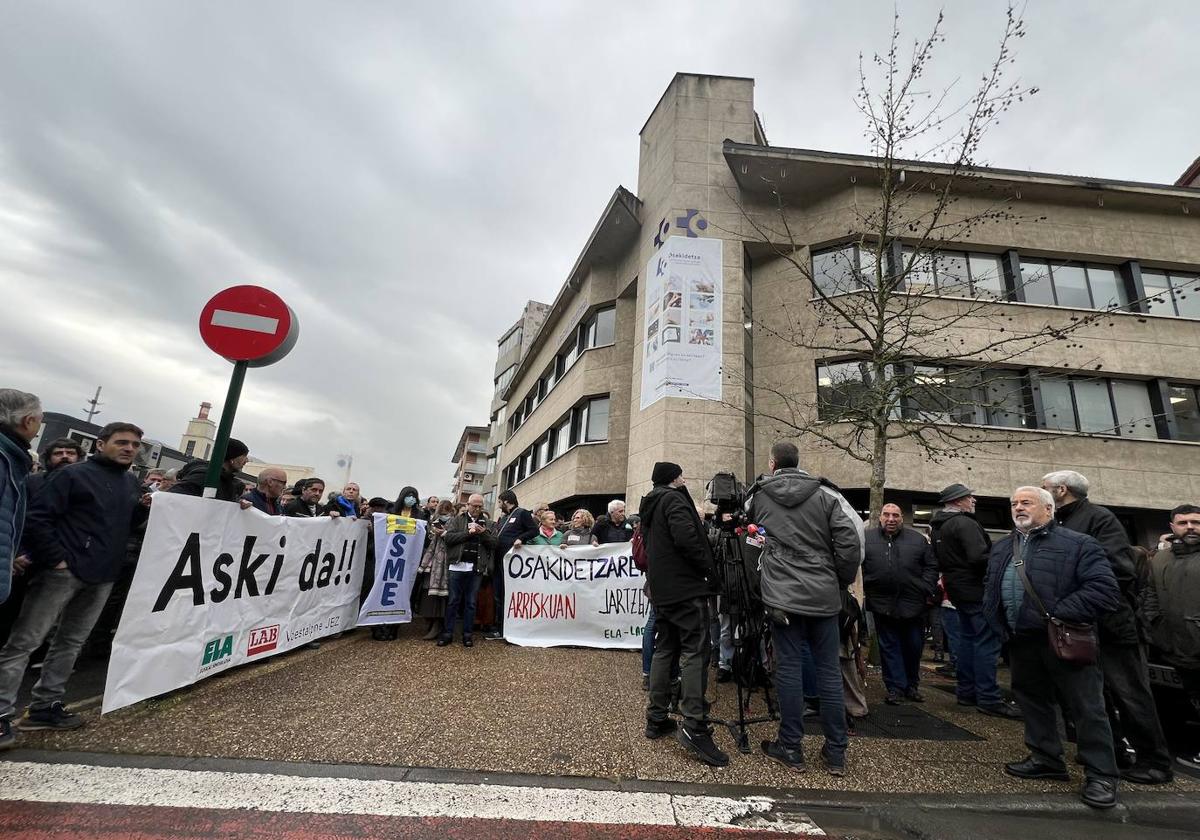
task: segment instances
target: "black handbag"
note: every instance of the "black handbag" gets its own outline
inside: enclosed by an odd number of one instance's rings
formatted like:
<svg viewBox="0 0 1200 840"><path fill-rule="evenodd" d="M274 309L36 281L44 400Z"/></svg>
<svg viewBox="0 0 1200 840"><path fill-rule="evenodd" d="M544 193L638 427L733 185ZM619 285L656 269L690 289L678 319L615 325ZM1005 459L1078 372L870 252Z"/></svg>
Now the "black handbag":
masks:
<svg viewBox="0 0 1200 840"><path fill-rule="evenodd" d="M1043 602L1034 589L1025 571L1018 544L1014 538L1014 550L1013 563L1026 592L1033 600L1046 622L1048 642L1050 649L1059 660L1078 665L1090 665L1097 663L1098 643L1095 625L1071 623L1055 618L1048 613Z"/></svg>

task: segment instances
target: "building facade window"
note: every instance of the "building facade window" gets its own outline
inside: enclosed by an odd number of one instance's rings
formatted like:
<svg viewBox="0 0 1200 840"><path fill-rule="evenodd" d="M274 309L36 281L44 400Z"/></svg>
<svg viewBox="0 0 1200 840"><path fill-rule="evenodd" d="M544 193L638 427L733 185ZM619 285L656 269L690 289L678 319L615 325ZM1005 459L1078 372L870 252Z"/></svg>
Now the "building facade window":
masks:
<svg viewBox="0 0 1200 840"><path fill-rule="evenodd" d="M498 351L498 357L502 357L517 349L520 345L522 340L522 329L519 325L515 330L503 338L499 344Z"/></svg>
<svg viewBox="0 0 1200 840"><path fill-rule="evenodd" d="M1200 318L1200 275L1181 272L1172 272L1142 267L1141 274L1148 310L1152 314L1171 315L1190 318Z"/></svg>
<svg viewBox="0 0 1200 840"><path fill-rule="evenodd" d="M945 250L919 250L906 246L901 251L904 266L911 267L905 279L907 292L993 299L1006 299L1008 295L1005 284L1001 256L994 254Z"/></svg>
<svg viewBox="0 0 1200 840"><path fill-rule="evenodd" d="M522 408L514 412L509 422L510 435L523 425L533 411L546 397L581 356L588 350L613 344L615 340L615 305L598 310L581 322L564 344L561 352L557 354L544 373L531 388L521 404Z"/></svg>
<svg viewBox="0 0 1200 840"><path fill-rule="evenodd" d="M500 396L507 389L513 378L516 372L517 366L513 365L503 371L495 381L495 396Z"/></svg>
<svg viewBox="0 0 1200 840"><path fill-rule="evenodd" d="M906 364L889 367L885 376L906 378L897 390L903 393L897 416L910 421L943 424L985 425L1010 428L1045 429L1148 439L1166 438L1153 404L1150 382L1126 379L1042 376L1034 372L996 369L987 371L926 364ZM871 405L869 365L853 361L817 365L818 418L826 423L860 418ZM1200 440L1200 390L1193 385L1167 385L1176 420L1176 440ZM1034 391L1038 392L1040 410L1035 411Z"/></svg>
<svg viewBox="0 0 1200 840"><path fill-rule="evenodd" d="M1021 286L1025 302L1083 309L1125 309L1129 301L1123 283L1115 266L1061 262L1021 257Z"/></svg>
<svg viewBox="0 0 1200 840"><path fill-rule="evenodd" d="M1200 442L1200 387L1188 384L1168 383L1167 388L1168 396L1175 421L1177 437L1181 440Z"/></svg>
<svg viewBox="0 0 1200 840"><path fill-rule="evenodd" d="M195 450L195 440L189 440L186 445L184 454L189 457L193 455Z"/></svg>
<svg viewBox="0 0 1200 840"><path fill-rule="evenodd" d="M575 446L581 443L602 443L608 441L610 397L603 396L589 398L581 401L542 435L511 464L502 470L503 489L510 487L543 468Z"/></svg>

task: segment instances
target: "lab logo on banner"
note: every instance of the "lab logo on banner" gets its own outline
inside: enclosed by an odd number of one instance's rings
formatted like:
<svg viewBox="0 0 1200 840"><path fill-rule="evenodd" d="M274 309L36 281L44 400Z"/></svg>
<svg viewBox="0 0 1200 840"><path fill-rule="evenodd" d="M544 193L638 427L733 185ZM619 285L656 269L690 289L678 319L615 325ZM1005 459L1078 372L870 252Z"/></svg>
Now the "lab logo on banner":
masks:
<svg viewBox="0 0 1200 840"><path fill-rule="evenodd" d="M254 628L250 630L248 639L247 656L250 657L277 649L280 625L272 625Z"/></svg>
<svg viewBox="0 0 1200 840"><path fill-rule="evenodd" d="M211 640L206 643L199 672L203 673L224 664L232 658L234 646L234 636L231 634Z"/></svg>

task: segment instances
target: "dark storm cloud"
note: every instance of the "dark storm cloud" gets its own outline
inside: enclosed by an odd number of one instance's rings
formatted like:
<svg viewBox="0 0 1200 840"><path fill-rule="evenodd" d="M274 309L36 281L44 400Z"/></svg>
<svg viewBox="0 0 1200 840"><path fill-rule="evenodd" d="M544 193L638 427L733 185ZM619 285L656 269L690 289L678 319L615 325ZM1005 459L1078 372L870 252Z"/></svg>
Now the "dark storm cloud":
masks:
<svg viewBox="0 0 1200 840"><path fill-rule="evenodd" d="M37 391L50 409L76 413L96 383L105 385L105 419L129 417L172 444L201 400L222 402L228 371L195 337L195 313L214 291L241 281L265 284L287 298L302 320L302 340L285 363L252 372L237 429L263 458L311 464L336 481L335 456L350 451L368 493L389 495L406 482L438 494L449 484L451 450L464 424L486 422L496 339L530 297L551 301L616 184L636 189L638 130L675 70L756 76L756 104L774 144L861 151L861 124L852 106L858 52L882 47L893 4L855 3L687 4L271 2L244 3L12 3L0 10L0 295L8 304L0 309L0 383ZM1019 73L1044 91L997 130L985 153L999 165L1168 182L1195 156L1196 117L1170 94L1191 70L1186 34L1198 23L1191 3L1155 4L1153 13L1061 3L1032 4ZM975 77L1002 24L1002 3L976 3L949 10L945 62L966 80ZM905 23L914 36L929 26L935 6L904 3Z"/></svg>

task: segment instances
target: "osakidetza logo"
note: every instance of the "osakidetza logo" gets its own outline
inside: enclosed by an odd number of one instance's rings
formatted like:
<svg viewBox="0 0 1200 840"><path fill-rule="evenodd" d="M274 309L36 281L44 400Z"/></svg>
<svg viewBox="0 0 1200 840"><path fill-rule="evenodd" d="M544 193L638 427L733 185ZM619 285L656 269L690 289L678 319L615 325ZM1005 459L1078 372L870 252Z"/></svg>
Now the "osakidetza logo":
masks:
<svg viewBox="0 0 1200 840"><path fill-rule="evenodd" d="M280 626L276 624L250 629L248 637L247 656L250 657L277 649Z"/></svg>

